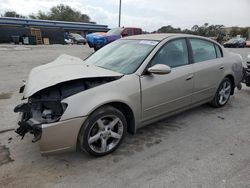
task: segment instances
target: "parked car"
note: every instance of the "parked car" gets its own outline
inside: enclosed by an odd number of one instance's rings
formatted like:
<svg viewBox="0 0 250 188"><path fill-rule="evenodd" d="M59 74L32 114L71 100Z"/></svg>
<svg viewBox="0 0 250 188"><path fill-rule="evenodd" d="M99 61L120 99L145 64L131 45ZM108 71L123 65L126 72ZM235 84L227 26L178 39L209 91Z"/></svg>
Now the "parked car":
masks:
<svg viewBox="0 0 250 188"><path fill-rule="evenodd" d="M123 37L142 34L142 29L138 28L134 28L124 27L121 28L120 27L112 29L106 33L93 33L86 36L86 38L90 48L94 48L95 50L96 51L106 45L110 43Z"/></svg>
<svg viewBox="0 0 250 188"><path fill-rule="evenodd" d="M127 132L134 133L139 128L169 116L205 103L209 103L218 108L226 105L236 86L241 82L243 72L242 59L240 55L229 52L218 43L212 40L203 37L181 34L147 34L127 37L116 41L102 48L84 60L72 56L62 55L51 63L37 67L31 70L25 86L19 88L23 95L24 102L16 107L14 111L20 113L16 132L23 137L28 132L34 135L34 142L39 141L42 154L49 154L75 150L77 147L90 154L97 156L105 155L112 152L118 148Z"/></svg>
<svg viewBox="0 0 250 188"><path fill-rule="evenodd" d="M70 38L68 39L71 39L73 43L78 44L84 44L84 46L87 42L85 38L79 34L75 33L70 33L68 37Z"/></svg>
<svg viewBox="0 0 250 188"><path fill-rule="evenodd" d="M250 47L250 40L249 38L246 42L246 47Z"/></svg>
<svg viewBox="0 0 250 188"><path fill-rule="evenodd" d="M245 85L249 87L250 87L250 53L247 57L246 67L244 67L244 72L242 84L243 83L247 84ZM240 91L242 88L242 86L240 85L237 87Z"/></svg>
<svg viewBox="0 0 250 188"><path fill-rule="evenodd" d="M96 33L91 33L86 35L86 39L88 44L90 48L93 48L94 47L93 43L94 45L94 38L97 38L94 36L99 36L106 35L106 32L94 32Z"/></svg>
<svg viewBox="0 0 250 188"><path fill-rule="evenodd" d="M244 48L246 45L246 40L243 38L233 38L223 44L224 47L229 48Z"/></svg>

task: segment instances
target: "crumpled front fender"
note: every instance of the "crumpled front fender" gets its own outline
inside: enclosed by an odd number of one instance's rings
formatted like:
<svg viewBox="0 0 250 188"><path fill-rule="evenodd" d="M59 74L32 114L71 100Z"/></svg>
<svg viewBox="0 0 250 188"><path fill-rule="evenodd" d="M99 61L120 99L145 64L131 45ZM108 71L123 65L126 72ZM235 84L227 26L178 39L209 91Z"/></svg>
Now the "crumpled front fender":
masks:
<svg viewBox="0 0 250 188"><path fill-rule="evenodd" d="M77 142L78 135L82 125L87 118L87 116L83 117L80 117L54 123L48 124L42 124L42 134L41 138L39 142L41 154L43 155L61 153L68 151L72 151L76 150Z"/></svg>

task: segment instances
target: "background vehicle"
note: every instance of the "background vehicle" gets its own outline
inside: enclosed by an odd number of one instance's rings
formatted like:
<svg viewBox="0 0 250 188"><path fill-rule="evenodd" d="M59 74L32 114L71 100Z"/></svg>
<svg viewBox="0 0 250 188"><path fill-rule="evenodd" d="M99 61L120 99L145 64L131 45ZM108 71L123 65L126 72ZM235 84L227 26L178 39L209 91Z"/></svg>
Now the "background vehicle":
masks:
<svg viewBox="0 0 250 188"><path fill-rule="evenodd" d="M137 28L121 27L123 28L114 28L109 31L106 33L93 33L86 36L86 38L90 48L92 48L92 47L96 50L97 50L110 43L114 41L123 37L134 35L138 35L143 33L142 30L143 29Z"/></svg>
<svg viewBox="0 0 250 188"><path fill-rule="evenodd" d="M223 44L224 47L229 48L244 48L246 45L246 40L243 38L233 38Z"/></svg>
<svg viewBox="0 0 250 188"><path fill-rule="evenodd" d="M246 47L250 47L250 40L249 38L246 42Z"/></svg>
<svg viewBox="0 0 250 188"><path fill-rule="evenodd" d="M242 82L246 84L246 86L250 87L250 53L247 58L247 64L246 62L247 67L244 68L244 72L243 81ZM240 85L240 86L241 87L237 88L241 90L242 86Z"/></svg>
<svg viewBox="0 0 250 188"><path fill-rule="evenodd" d="M86 39L79 34L75 33L70 33L68 37L70 38L68 39L70 39L74 42L72 43L80 44L84 44L84 46L87 42Z"/></svg>
<svg viewBox="0 0 250 188"><path fill-rule="evenodd" d="M215 107L222 107L227 103L235 88L242 80L243 73L242 58L237 54L230 53L215 41L202 37L180 34L151 34L149 35L140 35L127 37L116 41L99 50L84 61L78 58L65 55L61 56L53 62L33 69L30 74L26 84L20 91L24 91L24 97L28 102L18 105L14 111L20 113L19 128L15 131L23 137L28 131L34 135L34 141L39 141L42 154L75 150L77 146L92 155L101 156L112 152L118 148L127 132L135 133L138 128L180 112L205 103L210 103Z"/></svg>

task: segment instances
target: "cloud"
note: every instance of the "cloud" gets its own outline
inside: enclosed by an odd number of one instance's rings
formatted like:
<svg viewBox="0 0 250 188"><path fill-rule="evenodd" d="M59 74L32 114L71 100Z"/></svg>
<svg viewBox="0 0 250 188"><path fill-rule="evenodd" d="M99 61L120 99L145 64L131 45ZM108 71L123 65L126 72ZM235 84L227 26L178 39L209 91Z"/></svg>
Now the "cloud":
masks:
<svg viewBox="0 0 250 188"><path fill-rule="evenodd" d="M249 26L250 22L249 21L250 13L249 9L250 5L250 0L197 0L153 0L122 0L122 17L121 22L123 26L133 26L142 27L144 30L151 31L155 30L164 25L173 25L174 27L191 28L195 23L200 25L206 22L212 24L222 24L228 26L238 25L239 26ZM0 0L0 14L7 10L14 10L19 13L25 15L38 12L39 10L48 11L53 6L63 3L81 11L81 12L86 13L91 17L92 21L95 21L100 24L105 24L112 28L118 26L118 10L119 0L72 0L71 1L65 0L27 0L23 1L17 0Z"/></svg>

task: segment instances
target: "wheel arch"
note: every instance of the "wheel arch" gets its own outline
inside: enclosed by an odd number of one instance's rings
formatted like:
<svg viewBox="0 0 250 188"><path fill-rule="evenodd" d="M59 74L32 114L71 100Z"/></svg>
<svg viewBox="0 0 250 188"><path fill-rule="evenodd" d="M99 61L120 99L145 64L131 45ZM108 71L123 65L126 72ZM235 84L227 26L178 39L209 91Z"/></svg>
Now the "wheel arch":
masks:
<svg viewBox="0 0 250 188"><path fill-rule="evenodd" d="M132 133L130 134L135 134L136 132L136 130L135 115L131 107L127 104L123 102L119 101L115 101L113 102L109 102L102 104L94 109L92 109L90 114L91 114L98 109L103 107L106 106L111 106L117 109L123 113L126 119L127 123L127 132Z"/></svg>
<svg viewBox="0 0 250 188"><path fill-rule="evenodd" d="M130 134L135 134L136 130L135 122L135 118L134 114L132 110L127 104L120 102L112 102L105 105L107 105L113 106L113 107L117 109L123 113L126 119L127 123L127 132L132 133Z"/></svg>

